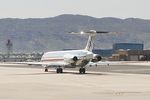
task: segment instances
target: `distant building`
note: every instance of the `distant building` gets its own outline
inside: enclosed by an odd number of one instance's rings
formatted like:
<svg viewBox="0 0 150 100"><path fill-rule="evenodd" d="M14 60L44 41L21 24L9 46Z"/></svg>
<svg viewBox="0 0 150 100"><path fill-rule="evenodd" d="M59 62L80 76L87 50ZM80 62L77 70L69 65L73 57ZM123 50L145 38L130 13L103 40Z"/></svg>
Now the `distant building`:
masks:
<svg viewBox="0 0 150 100"><path fill-rule="evenodd" d="M21 62L34 61L40 61L41 57L42 57L43 53L33 53L29 54L19 53L12 53L14 54L9 54L9 59L7 54L0 54L0 62Z"/></svg>
<svg viewBox="0 0 150 100"><path fill-rule="evenodd" d="M124 51L133 50L143 50L144 48L144 44L136 43L115 43L114 45L113 43L113 48L111 49L94 49L93 52L102 56L103 57L109 57L113 55L111 54L115 54L118 50L124 50L122 51L126 50Z"/></svg>
<svg viewBox="0 0 150 100"><path fill-rule="evenodd" d="M117 43L113 44L113 51L116 51L121 49L124 50L143 50L144 48L144 44L136 43Z"/></svg>
<svg viewBox="0 0 150 100"><path fill-rule="evenodd" d="M111 56L110 60L117 61L150 61L150 50L118 50L118 52L117 50L115 54L112 54L112 58Z"/></svg>
<svg viewBox="0 0 150 100"><path fill-rule="evenodd" d="M149 55L145 54L141 54L143 55L139 57L139 55L137 58L138 52L136 51L143 51L144 47L144 44L136 43L115 43L114 45L113 43L113 48L111 49L102 49L104 50L100 49L95 49L92 51L96 54L98 54L102 56L103 57L108 57L106 58L110 57L111 58L112 56L113 60L118 60L116 61L121 60L126 60L124 61L129 60L143 60L139 58L146 55L149 57ZM132 51L135 51L136 52L135 56L129 53Z"/></svg>

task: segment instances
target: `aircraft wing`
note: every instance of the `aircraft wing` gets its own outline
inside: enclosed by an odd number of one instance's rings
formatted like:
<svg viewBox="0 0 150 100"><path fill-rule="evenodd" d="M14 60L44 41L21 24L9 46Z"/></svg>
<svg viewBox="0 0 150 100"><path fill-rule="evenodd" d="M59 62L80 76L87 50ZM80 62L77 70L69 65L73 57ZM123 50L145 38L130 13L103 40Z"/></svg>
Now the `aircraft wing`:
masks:
<svg viewBox="0 0 150 100"><path fill-rule="evenodd" d="M31 65L35 65L48 66L64 66L69 64L65 62L15 62L12 64L24 64Z"/></svg>

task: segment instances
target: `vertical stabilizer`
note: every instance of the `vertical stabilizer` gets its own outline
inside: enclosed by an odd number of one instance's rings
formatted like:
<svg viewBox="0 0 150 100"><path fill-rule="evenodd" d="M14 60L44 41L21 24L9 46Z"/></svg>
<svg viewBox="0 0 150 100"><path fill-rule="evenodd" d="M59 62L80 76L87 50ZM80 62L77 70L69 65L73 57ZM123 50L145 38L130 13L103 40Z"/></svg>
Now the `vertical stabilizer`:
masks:
<svg viewBox="0 0 150 100"><path fill-rule="evenodd" d="M91 35L93 34L89 35L88 41L86 46L85 49L85 50L90 51L92 52L94 44L94 41L95 35Z"/></svg>

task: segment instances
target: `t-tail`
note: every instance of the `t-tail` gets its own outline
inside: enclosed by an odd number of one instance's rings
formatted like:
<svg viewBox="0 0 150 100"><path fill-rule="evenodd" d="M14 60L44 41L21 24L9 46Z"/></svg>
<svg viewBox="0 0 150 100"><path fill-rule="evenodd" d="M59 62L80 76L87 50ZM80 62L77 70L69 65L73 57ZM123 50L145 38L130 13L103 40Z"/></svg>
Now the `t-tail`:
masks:
<svg viewBox="0 0 150 100"><path fill-rule="evenodd" d="M91 30L86 32L82 31L78 33L72 32L70 33L73 34L78 34L89 35L88 41L86 46L85 49L85 50L90 51L92 52L94 44L94 39L97 33L98 34L102 34L111 33L109 32L103 31L99 31Z"/></svg>

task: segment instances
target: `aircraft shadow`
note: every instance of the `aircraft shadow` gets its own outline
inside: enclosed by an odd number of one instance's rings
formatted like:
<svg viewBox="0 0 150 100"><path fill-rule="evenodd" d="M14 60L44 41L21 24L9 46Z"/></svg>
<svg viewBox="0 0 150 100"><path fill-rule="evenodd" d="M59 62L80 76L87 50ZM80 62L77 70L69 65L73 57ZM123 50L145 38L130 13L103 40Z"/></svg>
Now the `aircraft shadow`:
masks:
<svg viewBox="0 0 150 100"><path fill-rule="evenodd" d="M109 74L99 73L101 72L97 73L88 72L84 74L81 74L77 72L69 72L57 73L54 71L47 71L49 72L36 73L32 73L18 74L10 74L13 75L42 75L53 74L60 75L64 74L68 74L81 75L107 75Z"/></svg>

